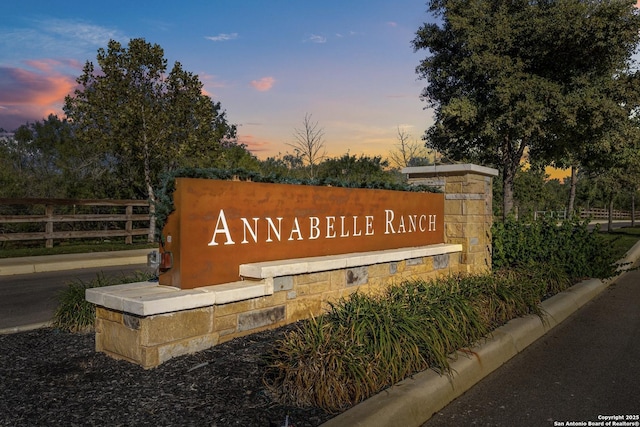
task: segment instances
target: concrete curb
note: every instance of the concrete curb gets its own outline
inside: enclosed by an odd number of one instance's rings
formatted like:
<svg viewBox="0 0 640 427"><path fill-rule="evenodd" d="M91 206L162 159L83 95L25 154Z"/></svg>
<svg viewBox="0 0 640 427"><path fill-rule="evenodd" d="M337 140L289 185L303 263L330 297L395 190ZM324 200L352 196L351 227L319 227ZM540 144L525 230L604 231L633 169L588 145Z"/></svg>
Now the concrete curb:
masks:
<svg viewBox="0 0 640 427"><path fill-rule="evenodd" d="M127 265L145 264L147 261L147 254L154 250L150 248L124 251L100 252L80 254L54 255L18 258L0 259L0 276L26 274L70 270L84 268L94 268Z"/></svg>
<svg viewBox="0 0 640 427"><path fill-rule="evenodd" d="M17 326L8 328L0 329L0 335L12 334L16 333L29 331L38 329L52 326L52 322L44 322L42 323L36 323L34 324Z"/></svg>
<svg viewBox="0 0 640 427"><path fill-rule="evenodd" d="M603 291L620 276L604 281L593 279L584 281L540 304L545 315L543 319L535 315L514 319L493 331L487 340L469 349L460 350L451 355L453 376L441 375L432 370L421 372L383 391L321 425L325 427L360 426L364 427L411 426L420 426L428 420L436 413L545 334ZM621 263L634 263L640 256L640 241L628 251Z"/></svg>

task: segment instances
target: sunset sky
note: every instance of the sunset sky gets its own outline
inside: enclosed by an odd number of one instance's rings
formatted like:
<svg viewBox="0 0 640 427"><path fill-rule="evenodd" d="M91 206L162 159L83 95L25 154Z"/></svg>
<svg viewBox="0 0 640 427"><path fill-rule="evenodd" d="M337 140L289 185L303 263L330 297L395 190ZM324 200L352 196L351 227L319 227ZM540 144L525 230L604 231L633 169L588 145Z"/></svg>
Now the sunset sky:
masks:
<svg viewBox="0 0 640 427"><path fill-rule="evenodd" d="M70 94L86 60L95 61L97 50L113 38L126 45L129 39L140 37L163 48L170 68L176 60L181 62L184 69L198 75L209 95L226 109L230 122L239 125L239 138L259 159L290 151L295 128L301 128L306 113L324 129L326 147L329 155L356 154L387 155L396 143L398 126L417 140L432 122L431 114L419 97L425 82L417 79L415 68L425 53L413 53L411 42L419 26L430 18L423 0L365 0L281 1L235 0L168 2L121 1L93 2L71 0L63 2L23 0L5 8L0 26L0 127L11 132L24 123L43 119L50 113L64 115L61 109L65 95Z"/></svg>

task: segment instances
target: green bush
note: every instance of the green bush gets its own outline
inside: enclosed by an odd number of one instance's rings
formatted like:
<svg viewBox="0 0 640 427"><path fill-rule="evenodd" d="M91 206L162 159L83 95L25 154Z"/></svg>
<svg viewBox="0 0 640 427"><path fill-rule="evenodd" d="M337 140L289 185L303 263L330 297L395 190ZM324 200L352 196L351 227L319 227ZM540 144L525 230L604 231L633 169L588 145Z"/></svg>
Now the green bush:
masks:
<svg viewBox="0 0 640 427"><path fill-rule="evenodd" d="M493 237L492 242L493 251L492 256L492 264L494 268L513 268L537 264L545 264L554 269L562 269L572 281L587 277L604 278L613 276L616 272L616 257L614 253L612 244L601 237L597 230L588 230L588 220L582 221L578 218L569 219L559 223L554 218L546 218L526 224L511 217L502 222L495 223L492 230Z"/></svg>
<svg viewBox="0 0 640 427"><path fill-rule="evenodd" d="M67 284L67 287L60 292L58 296L58 305L54 313L53 323L53 327L66 332L79 333L87 333L93 330L95 319L95 305L86 301L85 296L86 289L126 283L132 283L149 280L153 275L141 272L137 272L129 276L113 277L107 277L103 273L99 273L94 280L87 282L80 280L74 280Z"/></svg>
<svg viewBox="0 0 640 427"><path fill-rule="evenodd" d="M483 338L494 328L513 318L532 313L541 314L539 304L548 289L546 282L546 269L525 270L502 271L496 275L453 276L430 282L417 281L407 282L391 287L380 295L373 296L356 293L331 305L327 314L303 323L274 345L265 376L265 383L275 399L287 404L302 406L317 406L329 412L341 411L418 372L429 368L449 374L449 357L455 350L470 346Z"/></svg>

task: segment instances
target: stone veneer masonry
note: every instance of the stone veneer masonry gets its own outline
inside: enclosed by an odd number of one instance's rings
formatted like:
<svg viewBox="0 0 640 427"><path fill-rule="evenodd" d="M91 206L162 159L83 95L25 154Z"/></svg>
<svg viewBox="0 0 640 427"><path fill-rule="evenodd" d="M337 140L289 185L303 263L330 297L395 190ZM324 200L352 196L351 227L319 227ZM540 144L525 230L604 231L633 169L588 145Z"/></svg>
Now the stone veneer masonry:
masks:
<svg viewBox="0 0 640 427"><path fill-rule="evenodd" d="M406 168L402 170L410 183L434 186L442 190L445 194L445 242L462 244L463 248L460 262L463 267L462 271L475 273L491 269L491 230L493 218L492 203L492 178L498 175L498 171L494 169L470 164L427 166Z"/></svg>
<svg viewBox="0 0 640 427"><path fill-rule="evenodd" d="M145 282L90 289L86 291L86 299L96 305L96 349L113 357L128 360L147 368L156 367L170 358L203 350L225 341L266 329L275 328L320 314L326 309L328 303L355 292L376 293L390 285L409 279L429 280L439 276L464 272L474 273L490 269L492 208L491 177L498 175L496 170L473 165L447 165L404 169L410 182L437 186L445 190L445 243L422 247L257 263L240 265L240 274L244 280L226 284L184 290L151 282Z"/></svg>

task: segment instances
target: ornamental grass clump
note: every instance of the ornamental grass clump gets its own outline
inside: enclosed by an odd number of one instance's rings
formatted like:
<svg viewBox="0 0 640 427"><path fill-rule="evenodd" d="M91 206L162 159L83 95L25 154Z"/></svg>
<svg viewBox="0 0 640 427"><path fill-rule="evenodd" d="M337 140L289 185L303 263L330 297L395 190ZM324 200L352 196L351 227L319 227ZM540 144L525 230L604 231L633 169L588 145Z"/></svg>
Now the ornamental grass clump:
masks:
<svg viewBox="0 0 640 427"><path fill-rule="evenodd" d="M456 350L471 346L481 340L494 328L515 317L533 313L543 316L538 305L547 290L544 274L545 269L541 269L503 272L493 275L459 275L442 278L436 281L409 281L391 287L378 295L353 294L330 305L328 312L321 316L302 323L274 345L265 376L265 383L275 399L283 403L299 406L317 406L329 412L342 411L419 371L430 369L450 374L449 360Z"/></svg>
<svg viewBox="0 0 640 427"><path fill-rule="evenodd" d="M153 275L141 272L137 272L127 276L117 277L110 277L106 276L102 273L97 274L96 278L88 282L78 279L72 281L68 283L66 288L61 291L58 296L58 305L55 311L52 326L62 331L76 333L87 333L93 330L95 318L95 305L85 300L85 289L145 281L151 279Z"/></svg>

